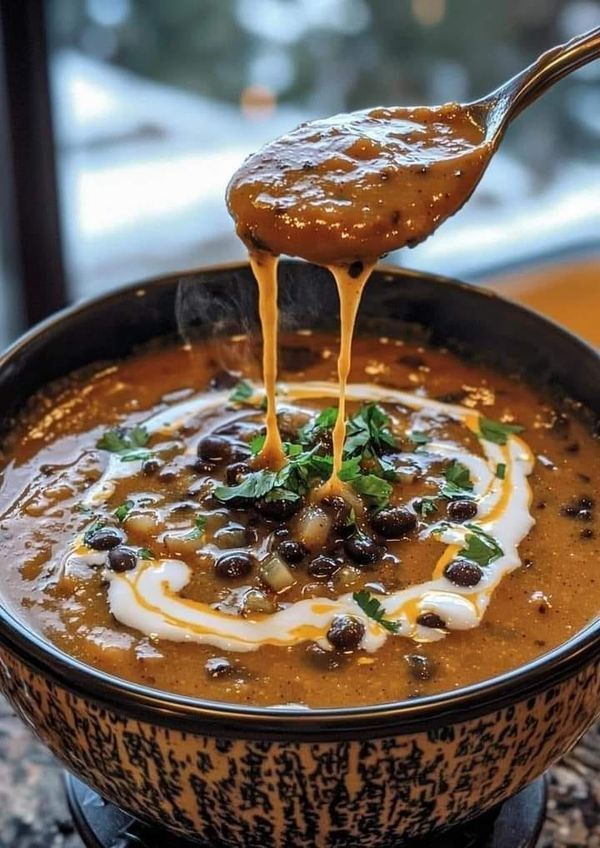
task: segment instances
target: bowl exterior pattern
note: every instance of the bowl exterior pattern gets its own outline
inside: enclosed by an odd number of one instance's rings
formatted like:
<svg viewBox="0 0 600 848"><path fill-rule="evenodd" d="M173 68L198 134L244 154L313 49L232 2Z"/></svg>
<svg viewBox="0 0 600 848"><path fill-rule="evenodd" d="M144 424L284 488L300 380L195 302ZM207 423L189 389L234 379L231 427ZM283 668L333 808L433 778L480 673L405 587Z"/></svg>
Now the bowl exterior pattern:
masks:
<svg viewBox="0 0 600 848"><path fill-rule="evenodd" d="M397 844L399 837L419 836L459 822L504 800L537 776L573 745L597 714L600 701L599 663L594 663L560 683L517 703L475 718L404 735L336 741L298 742L220 738L187 732L167 724L154 724L127 716L125 702L123 711L108 710L43 676L0 647L0 686L17 712L67 768L109 800L139 818L166 826L177 834L211 844L257 848L361 845L365 848Z"/></svg>

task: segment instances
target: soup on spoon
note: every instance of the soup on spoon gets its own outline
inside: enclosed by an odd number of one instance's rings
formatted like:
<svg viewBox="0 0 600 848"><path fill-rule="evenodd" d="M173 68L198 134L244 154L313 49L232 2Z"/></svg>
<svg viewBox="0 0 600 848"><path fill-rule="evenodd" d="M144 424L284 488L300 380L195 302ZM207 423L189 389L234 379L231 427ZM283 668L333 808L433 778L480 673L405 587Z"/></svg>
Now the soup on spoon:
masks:
<svg viewBox="0 0 600 848"><path fill-rule="evenodd" d="M340 346L338 362L339 412L333 435L333 469L331 477L319 490L320 496L348 495L340 477L345 436L345 388L350 369L353 332L362 292L378 257L391 250L420 242L463 205L473 191L493 152L470 107L452 103L437 107L377 108L305 123L249 157L233 177L227 191L228 207L236 223L237 232L248 248L259 291L259 308L263 339L263 370L267 400L267 436L260 459L264 465L279 469L286 461L276 421L277 325L277 255L285 253L327 266L334 276L340 298Z"/></svg>

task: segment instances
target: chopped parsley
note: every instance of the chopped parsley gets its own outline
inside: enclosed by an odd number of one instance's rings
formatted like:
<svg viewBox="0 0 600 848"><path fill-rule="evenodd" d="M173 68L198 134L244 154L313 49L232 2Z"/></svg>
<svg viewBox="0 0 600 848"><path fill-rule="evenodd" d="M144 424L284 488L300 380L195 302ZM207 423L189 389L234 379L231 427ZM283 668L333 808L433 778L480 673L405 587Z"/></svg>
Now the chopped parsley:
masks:
<svg viewBox="0 0 600 848"><path fill-rule="evenodd" d="M140 559L145 560L152 560L156 558L150 549L143 547L138 549L137 554Z"/></svg>
<svg viewBox="0 0 600 848"><path fill-rule="evenodd" d="M107 430L97 443L97 447L120 456L121 461L126 462L146 459L151 456L152 451L147 446L149 439L149 433L144 425L136 425L129 428L117 427Z"/></svg>
<svg viewBox="0 0 600 848"><path fill-rule="evenodd" d="M114 511L115 516L119 522L123 522L131 510L134 506L134 502L131 500L127 500L118 506Z"/></svg>
<svg viewBox="0 0 600 848"><path fill-rule="evenodd" d="M316 440L322 431L329 431L334 427L337 420L338 412L337 407L326 407L318 413L316 417L308 422L299 429L298 433L298 437L301 443L305 445L310 445Z"/></svg>
<svg viewBox="0 0 600 848"><path fill-rule="evenodd" d="M377 455L389 448L396 449L396 442L391 430L391 419L383 409L376 404L367 404L348 420L346 427L346 439L344 449L346 455L351 456L358 454L367 455Z"/></svg>
<svg viewBox="0 0 600 848"><path fill-rule="evenodd" d="M194 524L194 528L186 535L186 539L200 539L204 534L206 528L207 522L206 516L202 515L197 515Z"/></svg>
<svg viewBox="0 0 600 848"><path fill-rule="evenodd" d="M425 518L438 511L438 496L423 496L414 503L414 507L421 516Z"/></svg>
<svg viewBox="0 0 600 848"><path fill-rule="evenodd" d="M506 469L506 464L504 463L498 463L496 467L496 470L495 475L498 479L503 480L505 479Z"/></svg>
<svg viewBox="0 0 600 848"><path fill-rule="evenodd" d="M506 445L508 438L511 434L516 434L522 432L525 428L519 425L500 422L480 416L479 423L479 437L499 445Z"/></svg>
<svg viewBox="0 0 600 848"><path fill-rule="evenodd" d="M422 431L417 431L415 430L408 433L408 439L416 446L423 446L429 443L431 440L428 434Z"/></svg>
<svg viewBox="0 0 600 848"><path fill-rule="evenodd" d="M400 627L399 623L385 618L385 610L377 599L367 589L363 589L353 593L353 599L365 614L389 632L393 634L398 634Z"/></svg>
<svg viewBox="0 0 600 848"><path fill-rule="evenodd" d="M454 459L447 468L444 473L445 480L440 489L440 494L449 500L460 498L472 499L474 496L473 491L473 483L470 478L470 473L468 467Z"/></svg>
<svg viewBox="0 0 600 848"><path fill-rule="evenodd" d="M486 566L503 555L503 551L496 539L474 524L465 524L466 528L470 531L465 537L464 542L464 546L458 554L482 566Z"/></svg>
<svg viewBox="0 0 600 848"><path fill-rule="evenodd" d="M258 434L251 439L249 443L249 448L253 456L255 456L259 454L263 447L266 439L266 434Z"/></svg>
<svg viewBox="0 0 600 848"><path fill-rule="evenodd" d="M380 508L387 506L389 502L392 491L392 487L390 483L374 474L360 474L348 480L356 492L361 495L370 498Z"/></svg>
<svg viewBox="0 0 600 848"><path fill-rule="evenodd" d="M254 393L254 390L251 384L245 380L240 380L234 387L229 396L229 402L234 403L243 404L253 397Z"/></svg>

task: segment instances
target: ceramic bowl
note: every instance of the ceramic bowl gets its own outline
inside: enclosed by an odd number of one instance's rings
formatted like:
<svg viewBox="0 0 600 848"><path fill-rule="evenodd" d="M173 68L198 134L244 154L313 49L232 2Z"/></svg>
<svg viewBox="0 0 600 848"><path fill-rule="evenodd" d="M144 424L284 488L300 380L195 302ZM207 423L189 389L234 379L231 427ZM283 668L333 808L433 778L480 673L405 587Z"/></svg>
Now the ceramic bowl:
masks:
<svg viewBox="0 0 600 848"><path fill-rule="evenodd" d="M263 709L195 700L131 684L85 665L56 649L7 608L0 608L0 687L22 718L68 769L111 801L137 817L206 844L258 848L328 846L397 846L406 839L451 827L498 804L538 776L573 745L600 711L600 626L595 622L550 654L500 677L452 692L416 700L365 707L308 711ZM121 357L148 340L178 332L199 336L255 327L255 286L246 265L235 265L153 280L68 309L27 334L0 359L0 407L5 424L31 393L83 364ZM369 284L361 311L359 332L426 333L430 339L528 372L539 382L556 384L600 414L600 359L597 353L561 328L482 289L418 273L381 268ZM315 329L336 326L337 301L333 285L321 268L290 262L281 265L281 300L286 314Z"/></svg>

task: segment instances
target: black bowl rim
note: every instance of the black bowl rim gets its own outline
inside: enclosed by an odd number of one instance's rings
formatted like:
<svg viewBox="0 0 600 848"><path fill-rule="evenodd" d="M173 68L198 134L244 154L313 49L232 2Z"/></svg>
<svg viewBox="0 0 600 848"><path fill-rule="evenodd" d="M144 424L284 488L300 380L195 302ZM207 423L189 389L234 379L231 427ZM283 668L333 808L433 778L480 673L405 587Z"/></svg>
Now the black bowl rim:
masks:
<svg viewBox="0 0 600 848"><path fill-rule="evenodd" d="M468 720L531 698L582 672L597 661L600 654L600 618L592 622L567 641L529 663L487 680L451 691L416 699L354 707L309 709L289 707L256 707L200 699L166 692L130 682L83 663L60 649L39 633L30 629L9 606L0 605L0 643L33 671L77 695L124 716L184 732L222 737L299 742L369 738L421 732L435 733L436 728ZM0 370L4 368L32 343L42 341L45 334L82 313L154 286L170 286L182 279L200 273L220 273L248 268L248 262L240 261L212 265L155 277L123 286L98 296L80 301L54 314L22 335L0 357ZM380 263L375 271L387 275L421 278L466 290L472 297L505 300L493 291L439 275ZM600 360L600 352L555 322L520 304L510 302L511 307L550 325L584 353Z"/></svg>

